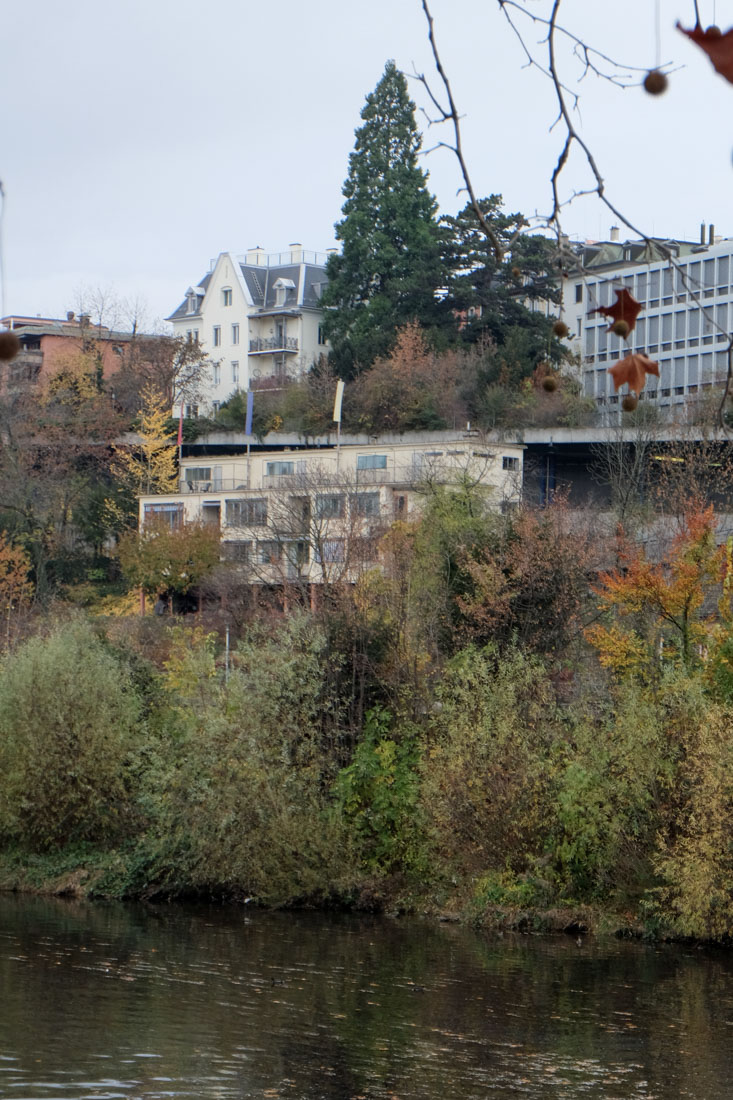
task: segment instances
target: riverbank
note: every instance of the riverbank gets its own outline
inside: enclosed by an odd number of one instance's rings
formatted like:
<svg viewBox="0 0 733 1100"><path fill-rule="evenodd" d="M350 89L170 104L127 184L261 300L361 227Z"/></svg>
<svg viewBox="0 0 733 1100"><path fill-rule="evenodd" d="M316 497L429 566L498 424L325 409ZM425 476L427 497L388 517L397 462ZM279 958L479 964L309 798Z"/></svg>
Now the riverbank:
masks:
<svg viewBox="0 0 733 1100"><path fill-rule="evenodd" d="M556 657L518 647L515 639L465 644L431 658L399 632L391 615L378 622L376 596L348 589L337 606L262 618L247 625L222 666L216 636L197 625L91 621L77 616L56 621L3 657L0 683L0 886L106 898L248 898L265 908L327 907L366 912L425 913L499 929L609 929L627 934L727 942L733 928L733 704L728 694L724 636L715 665L698 659L659 667L658 646L613 634L628 666L609 674L584 642L563 672Z"/></svg>
<svg viewBox="0 0 733 1100"><path fill-rule="evenodd" d="M357 913L377 913L392 918L421 916L435 922L465 925L495 933L570 935L579 939L589 936L605 936L673 940L674 936L657 928L653 934L628 914L624 915L595 906L577 905L542 909L495 905L479 910L474 900L442 908L430 897L401 896L392 883L381 883L381 892L373 879L362 883L348 898L302 899L287 906L296 911L319 909L326 911L342 910ZM70 853L30 857L28 853L0 851L0 892L23 895L97 901L169 902L214 901L223 905L260 906L258 900L245 896L241 890L223 886L212 896L147 886L136 893L121 889L123 861L119 853L87 852L84 857Z"/></svg>

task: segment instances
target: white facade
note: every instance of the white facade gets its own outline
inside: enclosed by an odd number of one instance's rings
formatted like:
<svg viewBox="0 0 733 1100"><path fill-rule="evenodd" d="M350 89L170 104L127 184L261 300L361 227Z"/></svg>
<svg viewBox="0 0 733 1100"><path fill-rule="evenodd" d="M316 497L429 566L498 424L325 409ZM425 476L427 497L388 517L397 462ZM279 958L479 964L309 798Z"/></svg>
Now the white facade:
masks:
<svg viewBox="0 0 733 1100"><path fill-rule="evenodd" d="M140 525L157 518L175 525L200 521L216 524L220 532L223 559L238 562L248 581L277 584L289 581L328 583L340 579L353 579L365 568L373 568L379 560L379 541L391 523L419 512L429 484L454 484L466 477L487 490L488 506L497 510L515 506L520 502L524 448L517 443L487 444L468 434L434 442L373 443L259 452L255 454L184 458L180 469L180 493L140 498Z"/></svg>
<svg viewBox="0 0 733 1100"><path fill-rule="evenodd" d="M186 415L213 413L234 393L264 379L281 380L298 377L328 351L322 332L320 297L327 280L325 272L326 253L305 252L300 245L291 245L287 252L268 255L260 248L250 250L244 257L222 252L212 264L203 279L189 287L182 303L168 319L176 335L200 343L210 360L207 376L198 394L184 396ZM172 412L178 417L181 408L178 404Z"/></svg>
<svg viewBox="0 0 733 1100"><path fill-rule="evenodd" d="M563 283L563 318L571 329L569 340L580 364L584 395L594 398L606 421L616 420L625 387L616 395L608 368L633 350L659 363L660 378L649 375L641 399L667 409L671 418L678 414L681 406L701 401L724 382L727 371L727 347L733 324L733 240L717 240L713 243L696 245L683 242L672 266L667 260L605 263L566 278ZM608 330L613 320L592 310L615 303L615 291L625 287L642 306L633 332L626 341Z"/></svg>

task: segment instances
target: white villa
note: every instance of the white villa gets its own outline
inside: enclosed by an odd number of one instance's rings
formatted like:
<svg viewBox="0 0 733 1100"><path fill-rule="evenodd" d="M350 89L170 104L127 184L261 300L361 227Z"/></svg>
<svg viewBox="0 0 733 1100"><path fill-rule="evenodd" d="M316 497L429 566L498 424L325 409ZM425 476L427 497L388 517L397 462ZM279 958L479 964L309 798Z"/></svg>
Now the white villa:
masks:
<svg viewBox="0 0 733 1100"><path fill-rule="evenodd" d="M301 582L310 585L355 578L364 568L372 568L378 561L378 542L391 523L418 513L430 484L452 485L464 479L486 488L488 507L504 511L520 502L524 446L516 443L487 444L474 433L442 432L426 441L396 437L394 441L344 442L337 446L331 437L325 445L264 450L249 454L183 457L178 493L140 498L140 526L161 519L174 526L201 521L215 525L220 532L223 559L239 563L245 581L270 584Z"/></svg>
<svg viewBox="0 0 733 1100"><path fill-rule="evenodd" d="M237 390L247 390L251 383L263 379L281 379L297 377L328 351L321 325L320 297L327 280L325 272L327 253L307 252L298 244L292 244L285 253L267 254L259 246L239 257L227 251L211 262L209 271L198 282L187 289L184 300L168 319L176 335L201 344L211 362L208 376L199 394L185 396L185 416L216 412L221 404ZM172 412L178 417L181 408L178 404Z"/></svg>

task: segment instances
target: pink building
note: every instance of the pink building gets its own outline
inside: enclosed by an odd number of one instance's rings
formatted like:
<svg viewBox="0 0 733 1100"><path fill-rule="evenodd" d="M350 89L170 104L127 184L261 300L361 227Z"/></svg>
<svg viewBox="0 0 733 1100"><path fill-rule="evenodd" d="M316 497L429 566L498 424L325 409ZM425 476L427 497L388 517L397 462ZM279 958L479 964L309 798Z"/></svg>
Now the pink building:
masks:
<svg viewBox="0 0 733 1100"><path fill-rule="evenodd" d="M111 377L121 366L127 345L133 337L131 333L115 332L104 326L92 324L88 315L77 316L68 312L66 320L12 315L0 319L0 326L15 332L20 342L20 351L16 357L1 365L0 388L4 392L12 392L43 381L83 354L94 356L105 379Z"/></svg>

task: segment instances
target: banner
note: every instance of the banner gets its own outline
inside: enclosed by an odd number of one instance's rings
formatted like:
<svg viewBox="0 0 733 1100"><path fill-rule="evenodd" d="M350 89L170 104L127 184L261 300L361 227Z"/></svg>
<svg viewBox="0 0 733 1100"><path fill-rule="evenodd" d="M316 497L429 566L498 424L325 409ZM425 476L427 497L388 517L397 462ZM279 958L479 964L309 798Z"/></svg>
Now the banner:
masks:
<svg viewBox="0 0 733 1100"><path fill-rule="evenodd" d="M252 434L253 415L253 390L247 390L246 413L245 434L250 435Z"/></svg>
<svg viewBox="0 0 733 1100"><path fill-rule="evenodd" d="M341 422L342 408L342 403L345 384L341 379L337 383L336 391L333 414L333 422L340 424Z"/></svg>

